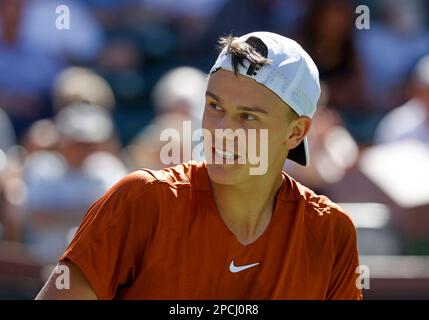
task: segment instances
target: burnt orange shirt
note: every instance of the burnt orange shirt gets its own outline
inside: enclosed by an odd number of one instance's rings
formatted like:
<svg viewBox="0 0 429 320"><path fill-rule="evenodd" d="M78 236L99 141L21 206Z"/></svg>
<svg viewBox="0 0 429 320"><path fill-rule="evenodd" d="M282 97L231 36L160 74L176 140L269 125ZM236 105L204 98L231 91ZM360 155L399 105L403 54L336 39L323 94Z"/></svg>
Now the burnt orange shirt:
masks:
<svg viewBox="0 0 429 320"><path fill-rule="evenodd" d="M205 163L190 162L162 170L139 170L125 177L90 207L75 237L60 260L69 259L77 265L86 276L99 299L361 299L361 291L356 287L358 256L355 227L344 211L324 196L319 196L284 173L284 181L277 194L272 218L266 230L256 241L246 246L241 244L220 217L213 199Z"/></svg>

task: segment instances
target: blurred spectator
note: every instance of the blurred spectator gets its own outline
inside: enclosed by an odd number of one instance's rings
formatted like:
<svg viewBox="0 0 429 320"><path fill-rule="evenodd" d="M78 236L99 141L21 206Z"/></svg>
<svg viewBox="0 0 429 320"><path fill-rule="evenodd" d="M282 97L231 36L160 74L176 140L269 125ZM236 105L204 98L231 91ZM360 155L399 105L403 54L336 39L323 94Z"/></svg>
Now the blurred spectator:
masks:
<svg viewBox="0 0 429 320"><path fill-rule="evenodd" d="M216 12L210 20L210 23L200 42L208 63L212 63L216 58L216 44L219 37L226 34L242 35L254 31L267 31L276 32L290 37L296 33L298 23L306 11L309 0L303 0L299 1L291 0L229 0ZM211 67L207 64L207 68Z"/></svg>
<svg viewBox="0 0 429 320"><path fill-rule="evenodd" d="M187 161L192 159L183 159L184 155L182 152L183 142L183 138L191 138L183 136L183 123L190 119L182 113L165 113L155 117L148 126L147 126L132 140L130 144L125 150L125 158L126 156L128 166L134 169L141 168L158 169L174 165L174 163L163 163L161 157L161 151L164 146L167 146L174 150L180 150L180 158L176 161ZM163 131L168 130L174 130L180 134L172 136L168 141L161 141L160 137Z"/></svg>
<svg viewBox="0 0 429 320"><path fill-rule="evenodd" d="M9 241L22 241L22 207L25 195L25 186L22 179L22 167L26 154L25 150L21 146L17 146L8 147L7 152L0 151L0 211L0 220L3 225L3 232L2 239Z"/></svg>
<svg viewBox="0 0 429 320"><path fill-rule="evenodd" d="M326 107L326 104L329 99L329 91L327 86L322 81L322 94L319 102L318 109L312 120L312 126L308 136L310 157L311 161L309 167L304 167L295 163L290 161L286 161L285 166L285 171L299 181L321 194L327 194L335 199L335 194L329 194L328 190L332 190L332 186L342 180L347 174L349 170L357 163L359 156L359 149L357 144L345 127L341 118L335 110Z"/></svg>
<svg viewBox="0 0 429 320"><path fill-rule="evenodd" d="M37 246L33 253L41 260L54 261L66 246L66 234L68 229L80 223L83 214L91 203L128 172L122 162L111 151L118 153L117 147L114 143L114 127L109 112L104 108L92 105L79 104L66 107L58 113L54 122L59 136L58 151L36 151L29 155L24 165L24 181L26 188L25 204L26 224L26 240Z"/></svg>
<svg viewBox="0 0 429 320"><path fill-rule="evenodd" d="M327 104L335 109L360 108L365 108L363 97L363 93L361 63L357 54L354 41L354 21L352 13L352 7L348 0L328 0L326 1L313 1L310 6L308 15L303 27L302 41L303 46L315 61L318 67L321 79L327 84L330 93Z"/></svg>
<svg viewBox="0 0 429 320"><path fill-rule="evenodd" d="M49 150L53 151L58 148L59 140L59 133L55 125L52 120L48 119L43 119L37 121L33 123L25 134L23 138L21 143L25 150L30 154L37 151L44 150Z"/></svg>
<svg viewBox="0 0 429 320"><path fill-rule="evenodd" d="M21 133L23 128L36 118L46 113L45 98L54 76L62 66L62 63L56 58L41 52L32 50L24 41L22 28L27 25L24 18L25 12L27 10L28 2L24 0L6 0L0 2L0 105L10 116L18 135Z"/></svg>
<svg viewBox="0 0 429 320"><path fill-rule="evenodd" d="M0 240L4 239L5 235L5 230L4 232L6 220L5 213L5 207L4 186L4 175L3 173L5 165L7 160L4 152L0 147Z"/></svg>
<svg viewBox="0 0 429 320"><path fill-rule="evenodd" d="M153 91L153 98L155 109L157 113L173 112L185 114L192 119L201 120L204 109L205 99L205 92L207 84L207 76L199 70L189 67L178 67L165 74L157 83Z"/></svg>
<svg viewBox="0 0 429 320"><path fill-rule="evenodd" d="M174 38L174 52L178 52L185 53L184 58L188 55L192 53L196 43L200 43L200 39L205 32L210 23L212 17L216 14L219 9L227 0L185 0L181 1L171 0L139 0L146 13L153 17L156 16L161 17L158 21L167 21L162 23L170 28ZM186 60L185 63L190 63L191 61Z"/></svg>
<svg viewBox="0 0 429 320"><path fill-rule="evenodd" d="M308 13L303 24L300 42L314 60L319 69L320 77L327 85L330 93L327 106L335 109L342 117L347 127L359 142L369 142L373 137L369 134L366 122L371 112L368 102L364 82L364 74L361 60L356 48L354 36L355 32L353 8L349 0L334 0L320 1L316 0L311 2Z"/></svg>
<svg viewBox="0 0 429 320"><path fill-rule="evenodd" d="M166 129L175 129L179 134L180 139L177 141L169 141L175 145L179 145L180 150L182 150L183 139L191 139L191 136L183 136L183 127L184 121L191 121L191 133L201 127L201 121L205 103L205 93L207 82L207 76L199 70L189 67L179 67L170 71L161 78L156 85L153 92L153 100L157 115L153 121L138 134L131 144L127 151L135 166L140 167L159 168L167 166L161 162L160 152L162 148L167 142L160 140L161 132ZM182 154L181 161L187 161L192 159L184 159ZM193 142L194 146L198 141Z"/></svg>
<svg viewBox="0 0 429 320"><path fill-rule="evenodd" d="M376 143L384 143L407 139L414 139L420 141L429 145L429 54L418 62L413 73L413 77L411 85L412 97L404 104L389 112L381 121L377 129L375 137Z"/></svg>
<svg viewBox="0 0 429 320"><path fill-rule="evenodd" d="M50 115L47 97L55 75L70 61L87 63L96 56L102 44L103 38L102 32L83 2L78 1L48 0L2 0L0 4L0 104L10 116L19 136L32 121ZM56 9L60 5L68 5L71 13L69 30L58 30L55 23L57 18Z"/></svg>
<svg viewBox="0 0 429 320"><path fill-rule="evenodd" d="M170 19L171 18L176 16L207 17L211 16L222 4L229 0L185 0L181 1L171 0L140 0L141 4L147 9L157 10L162 11L168 15Z"/></svg>
<svg viewBox="0 0 429 320"><path fill-rule="evenodd" d="M5 112L0 108L0 150L7 151L8 148L16 144L16 139L13 126L12 125L9 118Z"/></svg>
<svg viewBox="0 0 429 320"><path fill-rule="evenodd" d="M115 99L111 88L107 82L103 78L91 71L91 70L79 67L69 67L61 72L56 78L53 87L53 104L54 110L58 111L65 106L83 101L92 104L97 105L111 109L115 106Z"/></svg>
<svg viewBox="0 0 429 320"><path fill-rule="evenodd" d="M145 80L143 72L144 53L139 46L138 41L132 39L128 36L116 36L109 39L99 56L97 62L97 71L107 80L113 91L117 100L117 105L120 107L139 104L145 93Z"/></svg>
<svg viewBox="0 0 429 320"><path fill-rule="evenodd" d="M80 168L87 156L96 151L107 151L113 154L118 154L120 148L116 140L116 134L114 130L114 124L112 120L110 112L104 108L99 106L86 104L75 104L65 108L58 113L55 118L55 124L60 136L59 151L65 158L68 164L73 168Z"/></svg>
<svg viewBox="0 0 429 320"><path fill-rule="evenodd" d="M114 0L92 0L86 2L97 21L98 21L105 32L107 37L109 32L114 29L119 27L123 24L126 19L126 12L136 9L132 6L139 0L120 0L122 1Z"/></svg>
<svg viewBox="0 0 429 320"><path fill-rule="evenodd" d="M25 0L27 4L23 13L23 19L24 23L21 24L20 30L22 45L32 52L40 52L51 57L58 57L70 61L82 63L91 62L97 55L103 45L104 37L103 32L98 23L93 17L85 1L57 0ZM60 30L56 28L56 18L60 15L56 13L56 8L61 5L64 5L70 8L70 29Z"/></svg>
<svg viewBox="0 0 429 320"><path fill-rule="evenodd" d="M363 30L356 32L356 39L360 56L365 67L365 83L370 99L370 107L376 110L386 111L403 102L405 98L404 85L410 71L418 59L429 52L429 33L427 27L427 18L423 0L378 0L375 7L378 12L378 19L371 20L371 30Z"/></svg>
<svg viewBox="0 0 429 320"><path fill-rule="evenodd" d="M8 179L9 178L7 166L8 164L8 152L10 152L17 143L14 131L11 123L6 113L0 108L0 240L10 235L10 231L11 227L9 223L9 219L8 212L7 203L4 190Z"/></svg>

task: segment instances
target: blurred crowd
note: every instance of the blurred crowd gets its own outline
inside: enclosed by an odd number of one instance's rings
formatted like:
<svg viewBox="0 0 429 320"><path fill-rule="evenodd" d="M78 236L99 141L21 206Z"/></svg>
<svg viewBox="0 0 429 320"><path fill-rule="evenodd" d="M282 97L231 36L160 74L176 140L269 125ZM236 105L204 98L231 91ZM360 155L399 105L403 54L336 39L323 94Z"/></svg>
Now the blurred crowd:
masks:
<svg viewBox="0 0 429 320"><path fill-rule="evenodd" d="M190 120L195 129L199 126L204 106L204 94L208 71L217 56L216 41L219 36L231 33L238 35L259 30L273 31L297 40L313 58L319 69L322 82L322 95L310 134L311 166L305 169L288 161L284 169L299 181L349 207L358 229L360 251L364 254L429 254L429 2L422 0L128 0L0 0L0 264L8 259L32 261L41 265L55 263L69 241L90 204L123 176L139 167L160 168L161 130L175 127L181 132L182 120ZM366 4L370 10L370 30L356 29L356 5ZM59 4L70 7L70 29L56 29L56 8ZM396 162L388 165L394 157Z"/></svg>

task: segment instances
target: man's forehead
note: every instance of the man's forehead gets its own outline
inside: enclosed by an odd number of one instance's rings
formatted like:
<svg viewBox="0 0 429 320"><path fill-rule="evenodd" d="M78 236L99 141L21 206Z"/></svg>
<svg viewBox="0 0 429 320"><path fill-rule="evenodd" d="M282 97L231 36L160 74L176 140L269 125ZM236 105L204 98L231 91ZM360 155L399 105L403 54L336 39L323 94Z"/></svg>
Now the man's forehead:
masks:
<svg viewBox="0 0 429 320"><path fill-rule="evenodd" d="M224 70L218 70L210 75L208 83L207 90L216 100L221 101L224 99L233 100L241 100L247 102L247 104L257 104L266 109L270 109L270 106L280 108L291 108L273 92L261 84L250 78L239 74L235 75L232 71Z"/></svg>
<svg viewBox="0 0 429 320"><path fill-rule="evenodd" d="M255 80L240 74L235 75L234 72L226 70L218 70L210 75L207 87L212 93L215 89L225 91L232 91L236 94L240 94L242 93L248 96L252 96L254 98L259 96L266 97L270 90L265 87L257 82Z"/></svg>

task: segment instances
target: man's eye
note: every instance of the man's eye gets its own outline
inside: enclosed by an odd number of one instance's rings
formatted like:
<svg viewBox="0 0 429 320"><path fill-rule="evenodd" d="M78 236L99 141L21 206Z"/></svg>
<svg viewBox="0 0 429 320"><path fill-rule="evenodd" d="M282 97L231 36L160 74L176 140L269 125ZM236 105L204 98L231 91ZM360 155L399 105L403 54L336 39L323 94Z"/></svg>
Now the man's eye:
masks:
<svg viewBox="0 0 429 320"><path fill-rule="evenodd" d="M241 116L241 118L248 121L252 121L257 120L257 116L256 118L254 115L247 113L242 113Z"/></svg>
<svg viewBox="0 0 429 320"><path fill-rule="evenodd" d="M223 108L218 105L219 104L213 103L209 103L210 106L213 110L218 111L223 111Z"/></svg>

